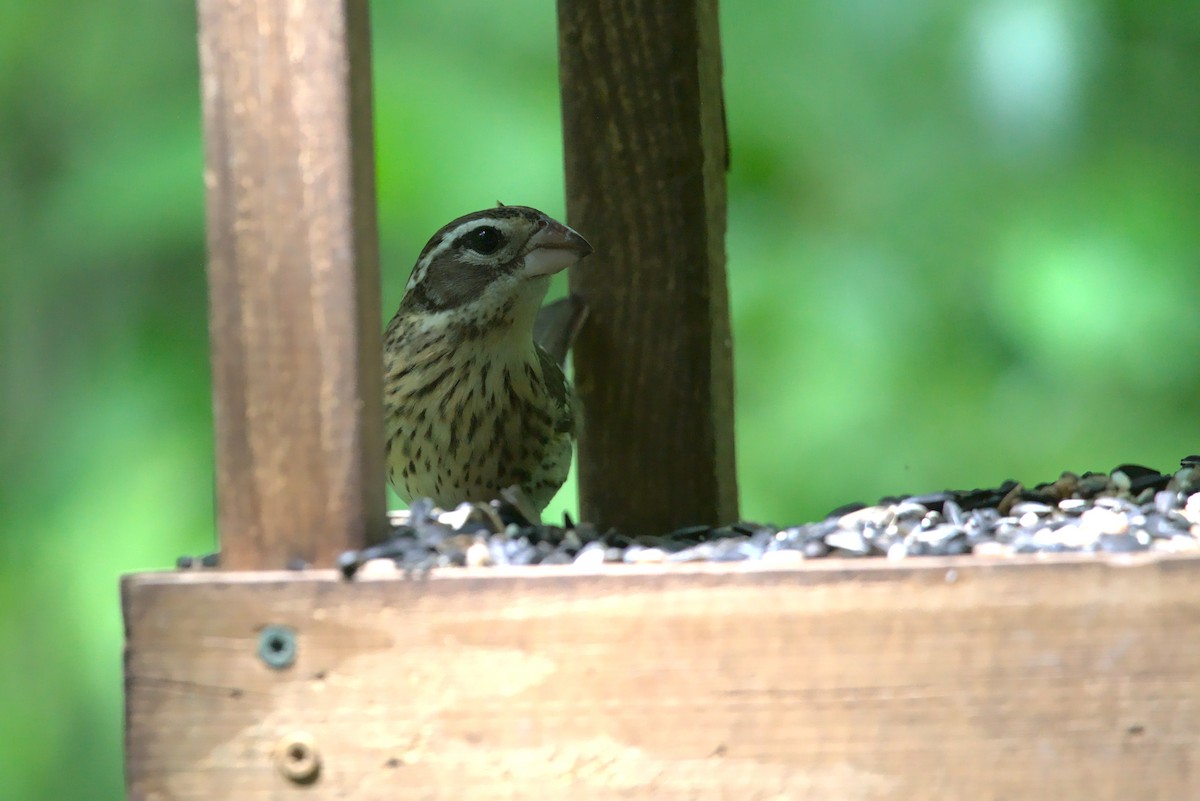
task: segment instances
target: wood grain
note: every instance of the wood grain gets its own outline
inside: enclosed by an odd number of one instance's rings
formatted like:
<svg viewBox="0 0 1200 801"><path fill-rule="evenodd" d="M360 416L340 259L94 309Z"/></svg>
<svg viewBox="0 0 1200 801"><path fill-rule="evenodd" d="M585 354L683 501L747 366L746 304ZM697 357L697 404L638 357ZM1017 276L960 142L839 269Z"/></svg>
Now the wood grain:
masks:
<svg viewBox="0 0 1200 801"><path fill-rule="evenodd" d="M278 568L297 558L330 566L338 552L360 546L384 532L379 288L370 92L369 30L366 0L306 4L284 0L199 0L207 200L211 335L214 388L218 522L224 566L239 568Z"/></svg>
<svg viewBox="0 0 1200 801"><path fill-rule="evenodd" d="M589 304L589 320L575 345L575 376L585 415L579 446L579 489L582 517L603 527L613 525L632 533L661 533L688 524L733 522L738 516L734 457L732 353L725 272L726 185L727 155L716 0L559 0L559 53L569 222L595 245L595 254L571 273L571 288Z"/></svg>
<svg viewBox="0 0 1200 801"><path fill-rule="evenodd" d="M1115 801L1200 798L1200 560L1193 558L1055 558L989 564L967 559L837 562L786 569L739 565L609 569L600 574L549 568L447 572L425 580L384 579L345 584L329 572L127 576L122 589L127 627L127 752L130 799L149 799L375 799L759 799L881 801ZM271 670L256 657L258 631L267 624L285 624L297 631L298 657L291 669ZM298 741L321 756L319 776L310 786L295 786L274 764L276 749Z"/></svg>

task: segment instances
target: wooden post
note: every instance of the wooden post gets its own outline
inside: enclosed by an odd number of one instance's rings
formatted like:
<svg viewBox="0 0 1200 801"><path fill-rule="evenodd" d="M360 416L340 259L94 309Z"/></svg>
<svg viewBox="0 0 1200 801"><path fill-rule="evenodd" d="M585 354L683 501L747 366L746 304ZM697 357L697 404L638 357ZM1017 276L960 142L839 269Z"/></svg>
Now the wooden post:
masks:
<svg viewBox="0 0 1200 801"><path fill-rule="evenodd" d="M732 360L724 252L727 155L716 0L559 0L559 45L569 222L592 241L597 252L572 275L572 290L584 297L591 313L575 347L576 384L586 413L578 451L581 516L602 526L615 525L630 533L660 533L686 524L730 522L738 517L734 461Z"/></svg>
<svg viewBox="0 0 1200 801"><path fill-rule="evenodd" d="M295 559L328 566L343 549L360 547L384 530L379 291L370 92L369 25L366 0L300 4L283 0L199 0L201 70L205 135L211 325L216 437L217 501L223 566L242 569L280 567Z"/></svg>

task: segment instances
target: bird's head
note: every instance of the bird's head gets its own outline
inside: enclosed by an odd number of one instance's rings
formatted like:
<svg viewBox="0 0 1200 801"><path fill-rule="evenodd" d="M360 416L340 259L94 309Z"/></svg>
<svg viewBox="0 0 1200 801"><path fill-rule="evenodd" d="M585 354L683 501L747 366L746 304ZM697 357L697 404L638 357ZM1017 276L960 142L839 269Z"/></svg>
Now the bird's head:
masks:
<svg viewBox="0 0 1200 801"><path fill-rule="evenodd" d="M441 228L424 247L413 269L400 308L400 314L435 315L439 320L500 329L532 330L532 321L547 290L550 276L570 266L593 251L584 237L536 209L520 206L501 206L460 217Z"/></svg>

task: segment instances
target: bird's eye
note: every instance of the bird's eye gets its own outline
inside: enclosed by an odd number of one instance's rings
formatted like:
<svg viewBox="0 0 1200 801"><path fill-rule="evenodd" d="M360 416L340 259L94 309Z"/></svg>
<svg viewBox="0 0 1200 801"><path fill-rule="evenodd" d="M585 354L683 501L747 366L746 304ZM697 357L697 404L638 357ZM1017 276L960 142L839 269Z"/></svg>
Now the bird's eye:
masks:
<svg viewBox="0 0 1200 801"><path fill-rule="evenodd" d="M504 238L497 228L490 226L484 226L469 233L465 237L465 245L472 250L483 255L489 255L494 253L503 245Z"/></svg>

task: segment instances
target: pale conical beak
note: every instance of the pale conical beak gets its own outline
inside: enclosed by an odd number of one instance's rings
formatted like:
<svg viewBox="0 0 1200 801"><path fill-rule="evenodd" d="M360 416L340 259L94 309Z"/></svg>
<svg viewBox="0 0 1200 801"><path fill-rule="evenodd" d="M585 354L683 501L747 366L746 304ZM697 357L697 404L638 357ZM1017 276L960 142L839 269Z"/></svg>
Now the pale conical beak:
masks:
<svg viewBox="0 0 1200 801"><path fill-rule="evenodd" d="M530 238L524 262L524 272L526 276L532 278L552 275L572 265L593 252L591 245L580 235L569 227L555 221L549 221L547 225Z"/></svg>

